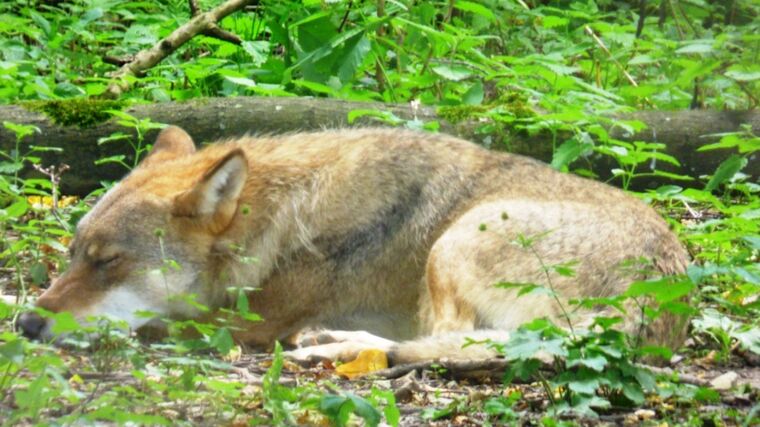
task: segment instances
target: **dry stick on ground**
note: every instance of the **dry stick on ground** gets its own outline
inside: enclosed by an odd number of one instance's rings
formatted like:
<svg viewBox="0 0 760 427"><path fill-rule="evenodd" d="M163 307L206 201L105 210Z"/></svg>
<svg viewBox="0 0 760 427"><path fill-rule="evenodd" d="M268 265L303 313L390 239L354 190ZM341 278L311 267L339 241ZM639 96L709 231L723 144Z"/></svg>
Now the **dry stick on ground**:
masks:
<svg viewBox="0 0 760 427"><path fill-rule="evenodd" d="M108 88L104 96L110 98L117 98L130 86L125 77L134 76L139 76L157 64L185 43L197 35L202 34L239 44L241 39L219 28L217 23L227 16L257 2L256 0L230 0L207 12L200 14L195 1L190 1L193 18L153 46L136 54L131 62L125 64L111 76L116 80Z"/></svg>

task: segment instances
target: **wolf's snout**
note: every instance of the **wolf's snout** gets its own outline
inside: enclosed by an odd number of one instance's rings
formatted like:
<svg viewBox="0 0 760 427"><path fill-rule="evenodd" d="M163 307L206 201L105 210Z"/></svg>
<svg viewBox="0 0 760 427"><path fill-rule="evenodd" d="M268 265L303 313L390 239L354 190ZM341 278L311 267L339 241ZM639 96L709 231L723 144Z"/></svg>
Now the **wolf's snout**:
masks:
<svg viewBox="0 0 760 427"><path fill-rule="evenodd" d="M17 324L23 335L28 338L33 339L38 339L40 336L46 324L46 319L45 319L36 313L32 312L28 312L22 314L19 318Z"/></svg>

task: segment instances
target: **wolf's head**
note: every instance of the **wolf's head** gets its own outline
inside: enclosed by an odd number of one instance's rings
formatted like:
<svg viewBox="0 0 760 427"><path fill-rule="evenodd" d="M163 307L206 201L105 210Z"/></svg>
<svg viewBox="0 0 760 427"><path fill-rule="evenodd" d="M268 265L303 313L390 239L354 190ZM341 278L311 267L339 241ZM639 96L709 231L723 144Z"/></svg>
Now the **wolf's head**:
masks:
<svg viewBox="0 0 760 427"><path fill-rule="evenodd" d="M89 316L106 316L125 321L134 330L149 322L152 318L134 314L140 311L154 312L158 316L185 317L194 315L192 307L180 295L195 294L201 304L213 304L206 274L213 269L216 245L238 211L239 198L247 177L248 167L245 155L239 147L206 151L197 154L191 137L179 127L169 127L161 132L150 155L122 181L107 192L79 223L70 248L71 265L37 301L37 306L52 312L70 311L81 323ZM51 322L34 313L24 313L19 320L20 327L28 337L47 339L52 337Z"/></svg>

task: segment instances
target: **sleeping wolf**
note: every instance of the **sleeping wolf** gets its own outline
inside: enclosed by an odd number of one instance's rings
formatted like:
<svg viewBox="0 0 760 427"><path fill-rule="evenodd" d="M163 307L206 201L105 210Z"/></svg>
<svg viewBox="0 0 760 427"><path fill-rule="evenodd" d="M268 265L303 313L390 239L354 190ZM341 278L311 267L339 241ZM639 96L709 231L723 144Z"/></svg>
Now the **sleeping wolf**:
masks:
<svg viewBox="0 0 760 427"><path fill-rule="evenodd" d="M190 136L180 128L169 127L160 134L150 155L123 180L111 189L79 223L71 247L71 265L37 301L38 306L54 312L69 310L79 320L91 315L108 315L126 321L133 330L155 322L134 312L151 311L158 317L193 318L202 314L177 295L194 294L198 302L214 309L235 305L229 287L250 287L249 307L265 321L243 325L234 338L247 345L268 347L276 340L294 339L299 331L326 328L331 342L300 348L290 353L295 358L319 357L350 359L366 347L386 349L392 363L449 357L486 357L491 353L483 346L462 347L465 337L504 339L510 330L536 317L547 316L561 323L559 307L548 295L535 293L517 298L517 291L493 287L498 282L547 284L543 266L578 261L574 277L554 276L551 281L563 300L587 296L602 297L623 292L632 279L620 266L630 260L649 259L660 274L683 273L688 256L663 220L649 206L608 185L557 172L533 159L491 151L450 136L391 129L333 130L268 137L247 137L217 143L197 151ZM676 346L683 337L684 327L661 320L646 329L649 340ZM28 336L52 339L51 322L29 312L18 322ZM576 324L589 324L594 310L574 313ZM529 248L514 243L519 238L535 240ZM162 268L168 259L176 262L181 268ZM635 328L635 315L625 321L627 329Z"/></svg>

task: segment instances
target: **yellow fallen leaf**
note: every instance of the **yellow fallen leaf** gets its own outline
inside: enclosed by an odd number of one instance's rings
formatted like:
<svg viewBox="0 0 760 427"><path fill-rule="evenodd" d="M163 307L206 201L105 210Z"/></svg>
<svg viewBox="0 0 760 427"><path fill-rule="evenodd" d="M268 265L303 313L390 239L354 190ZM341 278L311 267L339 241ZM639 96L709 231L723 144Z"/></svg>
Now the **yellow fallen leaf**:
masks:
<svg viewBox="0 0 760 427"><path fill-rule="evenodd" d="M67 247L71 244L71 240L72 240L71 236L62 236L58 238L58 240L63 246Z"/></svg>
<svg viewBox="0 0 760 427"><path fill-rule="evenodd" d="M75 374L69 378L69 382L71 385L78 384L84 384L84 382L82 378L79 375Z"/></svg>
<svg viewBox="0 0 760 427"><path fill-rule="evenodd" d="M362 350L354 360L336 367L335 372L349 379L353 379L366 374L388 368L388 362L386 353L384 351L376 349L368 349L366 350Z"/></svg>
<svg viewBox="0 0 760 427"><path fill-rule="evenodd" d="M35 209L48 209L52 208L53 202L52 197L48 196L27 196L27 202ZM71 205L76 203L79 199L75 196L64 196L58 200L58 208L64 208Z"/></svg>

